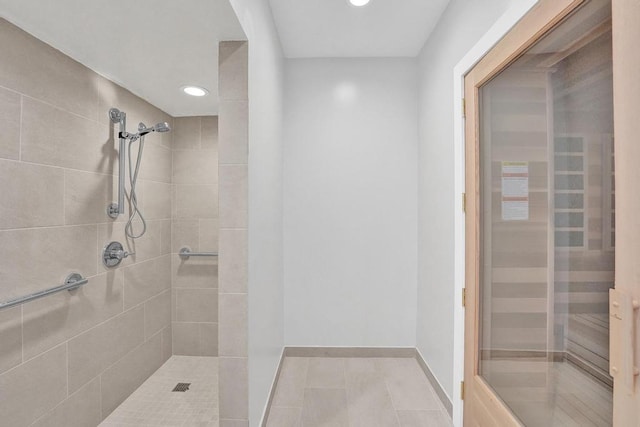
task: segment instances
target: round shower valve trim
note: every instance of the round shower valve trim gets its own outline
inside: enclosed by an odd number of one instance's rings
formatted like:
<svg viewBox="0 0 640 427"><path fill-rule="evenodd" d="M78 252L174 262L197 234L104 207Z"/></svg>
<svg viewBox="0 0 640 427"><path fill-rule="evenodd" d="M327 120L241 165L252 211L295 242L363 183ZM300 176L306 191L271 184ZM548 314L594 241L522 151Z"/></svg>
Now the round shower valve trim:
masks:
<svg viewBox="0 0 640 427"><path fill-rule="evenodd" d="M107 244L103 250L103 262L105 266L110 268L119 265L123 259L131 255L135 255L135 252L128 252L124 250L123 246L120 242L114 241Z"/></svg>

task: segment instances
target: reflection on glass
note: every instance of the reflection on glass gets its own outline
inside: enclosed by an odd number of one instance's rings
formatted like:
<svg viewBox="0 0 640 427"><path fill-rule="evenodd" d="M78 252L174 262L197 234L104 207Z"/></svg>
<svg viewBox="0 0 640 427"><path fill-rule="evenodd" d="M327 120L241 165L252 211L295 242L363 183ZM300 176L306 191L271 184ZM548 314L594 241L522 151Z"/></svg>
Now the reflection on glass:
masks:
<svg viewBox="0 0 640 427"><path fill-rule="evenodd" d="M608 289L613 286L615 238L613 160L613 125L611 23L611 1L592 0L562 23L495 78L481 88L480 120L481 180L481 281L480 374L521 421L527 426L610 425L612 420L612 380L608 373Z"/></svg>

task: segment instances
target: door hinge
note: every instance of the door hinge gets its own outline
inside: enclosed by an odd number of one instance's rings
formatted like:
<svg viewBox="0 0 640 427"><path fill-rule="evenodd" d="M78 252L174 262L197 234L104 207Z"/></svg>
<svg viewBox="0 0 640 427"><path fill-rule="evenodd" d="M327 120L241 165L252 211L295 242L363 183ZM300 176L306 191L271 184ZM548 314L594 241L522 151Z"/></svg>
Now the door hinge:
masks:
<svg viewBox="0 0 640 427"><path fill-rule="evenodd" d="M464 381L461 381L460 386L460 399L463 400L464 400L465 396L465 386Z"/></svg>
<svg viewBox="0 0 640 427"><path fill-rule="evenodd" d="M466 193L462 193L462 209L466 214Z"/></svg>
<svg viewBox="0 0 640 427"><path fill-rule="evenodd" d="M466 117L466 99L464 98L462 98L462 116L463 118Z"/></svg>
<svg viewBox="0 0 640 427"><path fill-rule="evenodd" d="M463 288L462 291L462 306L465 307L466 307L466 288Z"/></svg>

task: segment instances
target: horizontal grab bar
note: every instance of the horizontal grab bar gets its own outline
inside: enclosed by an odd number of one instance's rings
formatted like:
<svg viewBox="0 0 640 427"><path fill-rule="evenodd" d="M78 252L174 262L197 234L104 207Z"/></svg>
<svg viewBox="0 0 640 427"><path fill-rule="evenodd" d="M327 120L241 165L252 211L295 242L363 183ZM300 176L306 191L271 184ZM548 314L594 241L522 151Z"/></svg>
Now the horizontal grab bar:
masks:
<svg viewBox="0 0 640 427"><path fill-rule="evenodd" d="M0 309L7 308L40 298L65 290L72 291L88 283L88 279L84 278L80 273L71 273L65 280L64 284L59 286L25 296L2 302L0 302Z"/></svg>
<svg viewBox="0 0 640 427"><path fill-rule="evenodd" d="M192 256L203 257L218 257L218 253L212 252L192 252L190 248L188 247L182 247L179 252L179 256L184 259L187 259Z"/></svg>

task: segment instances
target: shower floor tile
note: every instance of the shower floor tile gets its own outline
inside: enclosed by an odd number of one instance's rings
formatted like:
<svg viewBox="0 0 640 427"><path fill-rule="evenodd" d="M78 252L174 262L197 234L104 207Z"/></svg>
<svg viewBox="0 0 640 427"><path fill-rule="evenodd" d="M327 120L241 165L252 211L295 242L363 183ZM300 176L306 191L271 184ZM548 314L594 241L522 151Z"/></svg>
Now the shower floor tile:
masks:
<svg viewBox="0 0 640 427"><path fill-rule="evenodd" d="M285 357L279 377L266 427L451 427L451 419L416 360L411 358L361 358Z"/></svg>
<svg viewBox="0 0 640 427"><path fill-rule="evenodd" d="M219 427L218 386L218 359L214 357L173 356L100 424L100 427L133 426L168 426ZM190 383L188 391L183 392L171 392L178 383Z"/></svg>

